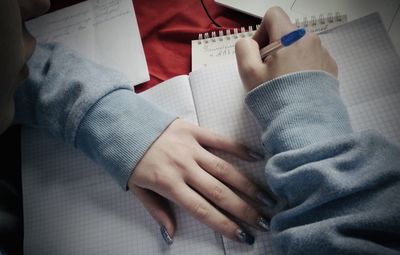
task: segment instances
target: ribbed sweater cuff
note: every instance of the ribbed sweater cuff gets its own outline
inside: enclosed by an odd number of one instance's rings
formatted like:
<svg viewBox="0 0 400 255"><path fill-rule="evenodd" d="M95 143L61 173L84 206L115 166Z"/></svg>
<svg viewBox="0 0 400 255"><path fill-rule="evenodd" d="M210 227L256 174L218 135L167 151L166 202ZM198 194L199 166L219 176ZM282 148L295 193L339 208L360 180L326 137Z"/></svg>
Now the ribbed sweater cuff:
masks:
<svg viewBox="0 0 400 255"><path fill-rule="evenodd" d="M83 120L77 133L76 146L81 149L91 158L102 165L118 182L125 189L127 189L127 182L137 164L148 149L176 117L168 114L163 111L129 90L122 89L109 94L103 98L92 107Z"/></svg>
<svg viewBox="0 0 400 255"><path fill-rule="evenodd" d="M263 84L250 92L245 99L246 104L255 115L263 129L263 136L264 146L266 150L273 154L293 149L301 148L310 144L326 140L336 136L352 132L347 110L340 97L337 79L323 71L307 71L305 72L299 72L279 77Z"/></svg>

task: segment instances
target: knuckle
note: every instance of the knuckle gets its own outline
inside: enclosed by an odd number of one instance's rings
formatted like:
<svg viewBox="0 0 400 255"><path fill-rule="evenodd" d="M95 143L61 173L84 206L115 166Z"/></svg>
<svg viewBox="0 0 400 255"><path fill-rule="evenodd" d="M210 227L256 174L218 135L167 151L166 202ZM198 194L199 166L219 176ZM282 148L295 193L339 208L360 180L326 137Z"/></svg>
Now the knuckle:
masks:
<svg viewBox="0 0 400 255"><path fill-rule="evenodd" d="M274 7L269 8L266 13L265 16L269 16L267 17L271 16L276 17L274 16L279 15L283 12L281 8L277 6L272 6Z"/></svg>
<svg viewBox="0 0 400 255"><path fill-rule="evenodd" d="M248 41L247 39L249 38L240 38L235 44L235 51L239 51L243 48L246 47L247 43L248 45Z"/></svg>
<svg viewBox="0 0 400 255"><path fill-rule="evenodd" d="M201 202L198 202L194 204L193 203L191 211L195 218L200 219L198 220L203 221L205 220L209 217L210 213L208 206Z"/></svg>
<svg viewBox="0 0 400 255"><path fill-rule="evenodd" d="M221 179L225 178L228 174L229 170L229 164L226 162L220 159L217 159L215 163L215 176L220 179Z"/></svg>
<svg viewBox="0 0 400 255"><path fill-rule="evenodd" d="M218 202L223 201L225 197L224 194L223 190L222 188L218 186L214 186L214 189L213 187L211 197L214 202Z"/></svg>
<svg viewBox="0 0 400 255"><path fill-rule="evenodd" d="M153 171L150 179L150 184L151 186L160 188L164 190L168 190L171 189L171 182L169 177L163 169L158 169Z"/></svg>

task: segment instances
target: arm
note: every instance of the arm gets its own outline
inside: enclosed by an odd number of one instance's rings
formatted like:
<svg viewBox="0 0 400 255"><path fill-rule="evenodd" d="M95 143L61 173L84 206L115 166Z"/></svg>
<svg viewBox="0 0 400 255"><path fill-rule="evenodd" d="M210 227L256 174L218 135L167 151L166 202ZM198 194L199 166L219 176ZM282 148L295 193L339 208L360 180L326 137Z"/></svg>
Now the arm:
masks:
<svg viewBox="0 0 400 255"><path fill-rule="evenodd" d="M19 89L16 95L16 121L23 124L42 128L67 143L72 144L104 167L119 183L124 190L128 188L136 194L161 227L162 234L169 245L175 231L175 225L173 215L165 199L172 201L215 230L232 239L252 244L255 239L246 232L233 220L227 217L226 212L249 224L259 228L268 228L268 223L256 209L232 190L231 186L253 201L263 195L259 189L230 164L211 153L204 147L222 150L246 160L254 160L251 152L241 144L184 121L164 112L135 94L126 80L118 73L82 59L67 49L57 44L48 44L37 47L29 62L30 76Z"/></svg>
<svg viewBox="0 0 400 255"><path fill-rule="evenodd" d="M89 157L102 164L105 168L118 182L125 190L131 172L149 147L161 134L176 117L164 112L135 94L128 82L121 74L94 64L78 57L72 52L58 44L37 45L33 55L28 62L30 73L29 77L20 87L15 96L16 104L16 121L26 125L44 128L55 137L84 151Z"/></svg>
<svg viewBox="0 0 400 255"><path fill-rule="evenodd" d="M266 178L274 193L287 201L287 209L272 217L271 224L275 239L286 254L394 254L399 252L400 220L399 194L400 190L400 150L380 136L369 133L354 133L351 128L347 112L339 96L336 65L315 35L308 35L295 44L278 52L263 63L255 58L258 52L258 45L253 41L243 41L237 45L238 66L244 85L251 91L246 98L246 103L259 121L263 129L262 138L265 150L273 155L268 162L265 169ZM273 42L294 28L285 14L279 9L271 9L265 16L262 24L267 31L258 30L254 38L261 45L267 34Z"/></svg>
<svg viewBox="0 0 400 255"><path fill-rule="evenodd" d="M337 80L324 72L303 72L282 77L266 83L249 93L246 102L264 128L263 139L264 148L273 154L265 169L266 178L274 193L288 202L288 208L271 219L271 227L277 241L287 254L393 254L400 251L400 247L396 243L400 234L400 207L399 203L400 185L400 151L380 136L369 133L352 133L346 111L337 91Z"/></svg>

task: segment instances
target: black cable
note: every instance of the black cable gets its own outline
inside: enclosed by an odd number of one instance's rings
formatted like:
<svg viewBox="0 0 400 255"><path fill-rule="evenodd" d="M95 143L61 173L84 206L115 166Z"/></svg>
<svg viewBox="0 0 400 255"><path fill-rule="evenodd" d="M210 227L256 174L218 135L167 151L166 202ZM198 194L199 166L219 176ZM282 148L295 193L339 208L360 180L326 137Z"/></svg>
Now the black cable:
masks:
<svg viewBox="0 0 400 255"><path fill-rule="evenodd" d="M212 23L218 27L223 27L217 23L211 16L208 11L205 5L203 0L200 0L203 7L208 17L212 22Z"/></svg>

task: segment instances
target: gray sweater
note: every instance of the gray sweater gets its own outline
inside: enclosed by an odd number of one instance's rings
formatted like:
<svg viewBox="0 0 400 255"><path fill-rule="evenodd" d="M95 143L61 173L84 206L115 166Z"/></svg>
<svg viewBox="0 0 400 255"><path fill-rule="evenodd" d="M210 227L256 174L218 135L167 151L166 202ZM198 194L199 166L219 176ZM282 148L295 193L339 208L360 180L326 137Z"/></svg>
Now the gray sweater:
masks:
<svg viewBox="0 0 400 255"><path fill-rule="evenodd" d="M373 133L357 133L352 131L347 111L338 93L338 80L324 72L310 72L290 74L273 80L252 91L246 99L246 103L257 118L263 129L263 143L265 150L273 155L265 166L265 176L274 193L288 202L288 209L271 218L271 226L276 241L287 254L400 254L400 149L388 142L382 137Z"/></svg>

